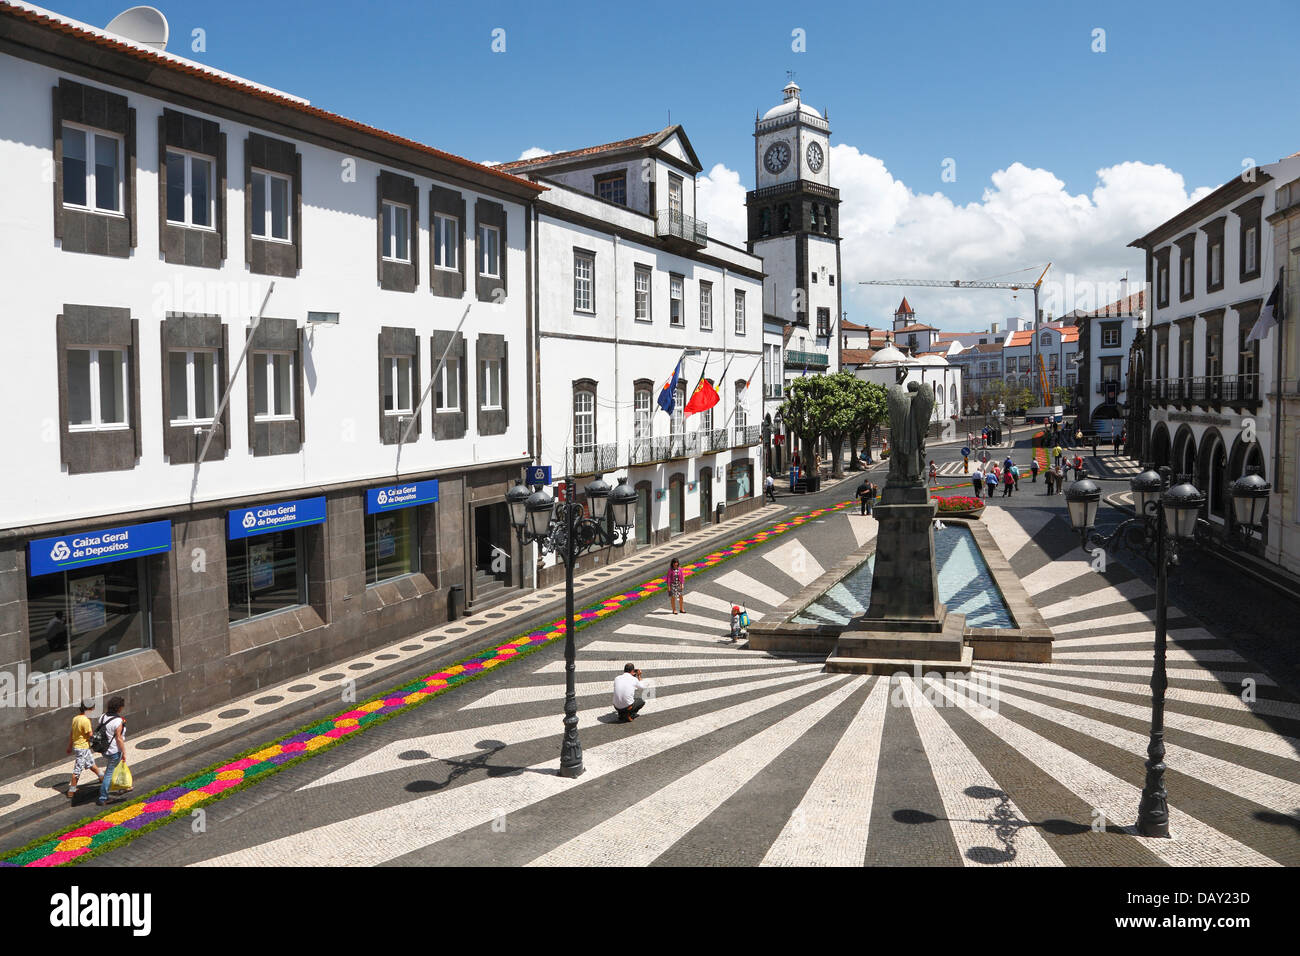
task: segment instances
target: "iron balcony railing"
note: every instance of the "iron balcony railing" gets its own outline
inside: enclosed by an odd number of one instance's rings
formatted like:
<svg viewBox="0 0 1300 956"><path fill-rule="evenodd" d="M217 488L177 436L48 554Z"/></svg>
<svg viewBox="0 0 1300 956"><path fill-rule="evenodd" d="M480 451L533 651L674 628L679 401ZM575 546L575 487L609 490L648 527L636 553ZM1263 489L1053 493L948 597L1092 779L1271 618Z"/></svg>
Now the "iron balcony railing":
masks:
<svg viewBox="0 0 1300 956"><path fill-rule="evenodd" d="M615 470L619 467L618 456L618 446L614 443L603 444L570 448L566 460L567 473L571 475L583 475Z"/></svg>
<svg viewBox="0 0 1300 956"><path fill-rule="evenodd" d="M799 191L809 194L831 199L838 198L839 190L835 187L828 186L808 180L801 179L787 183L759 188L748 192L748 198L764 200Z"/></svg>
<svg viewBox="0 0 1300 956"><path fill-rule="evenodd" d="M1247 373L1223 378L1223 400L1229 402L1259 402L1261 398L1259 379L1259 373Z"/></svg>
<svg viewBox="0 0 1300 956"><path fill-rule="evenodd" d="M1113 388L1117 391L1121 392L1125 391L1125 386L1122 380L1110 380L1108 381L1101 381L1096 383L1095 390L1096 394L1105 394L1109 389Z"/></svg>
<svg viewBox="0 0 1300 956"><path fill-rule="evenodd" d="M656 227L656 237L661 238L676 238L700 246L707 246L708 236L707 223L684 214L675 209L662 209L657 212Z"/></svg>
<svg viewBox="0 0 1300 956"><path fill-rule="evenodd" d="M757 445L760 440L760 426L756 425L749 425L745 426L733 426L733 447L741 447Z"/></svg>
<svg viewBox="0 0 1300 956"><path fill-rule="evenodd" d="M1232 376L1202 376L1153 380L1148 390L1149 399L1154 403L1191 403L1215 405L1225 402L1259 402L1261 397L1258 373L1248 373Z"/></svg>
<svg viewBox="0 0 1300 956"><path fill-rule="evenodd" d="M815 367L824 368L828 366L828 357L827 353L807 352L792 350L786 350L784 362L787 367Z"/></svg>

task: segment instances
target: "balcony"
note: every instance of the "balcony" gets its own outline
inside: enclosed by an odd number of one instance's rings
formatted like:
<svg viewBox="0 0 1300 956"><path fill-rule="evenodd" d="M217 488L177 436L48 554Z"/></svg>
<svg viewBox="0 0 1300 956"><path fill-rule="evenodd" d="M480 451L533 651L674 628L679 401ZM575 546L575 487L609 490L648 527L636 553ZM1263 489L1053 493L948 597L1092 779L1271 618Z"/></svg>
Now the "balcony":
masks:
<svg viewBox="0 0 1300 956"><path fill-rule="evenodd" d="M1248 373L1234 376L1227 376L1223 378L1222 389L1222 400L1227 403L1242 407L1249 406L1258 407L1261 401L1259 373Z"/></svg>
<svg viewBox="0 0 1300 956"><path fill-rule="evenodd" d="M732 427L733 439L732 447L736 448L757 445L760 440L760 426L756 425L749 425L745 426L736 426Z"/></svg>
<svg viewBox="0 0 1300 956"><path fill-rule="evenodd" d="M811 368L824 369L828 367L828 357L826 353L807 352L788 350L785 353L784 363L786 367Z"/></svg>
<svg viewBox="0 0 1300 956"><path fill-rule="evenodd" d="M707 223L685 215L678 210L662 209L657 212L656 223L656 236L671 243L678 243L695 247L707 246L708 238Z"/></svg>
<svg viewBox="0 0 1300 956"><path fill-rule="evenodd" d="M616 470L618 466L618 446L614 443L569 448L566 457L566 470L569 475L581 475L601 473Z"/></svg>
<svg viewBox="0 0 1300 956"><path fill-rule="evenodd" d="M1113 388L1116 392L1125 392L1125 386L1123 381L1119 380L1109 380L1096 382L1095 389L1096 394L1106 394L1108 390Z"/></svg>
<svg viewBox="0 0 1300 956"><path fill-rule="evenodd" d="M837 188L820 184L813 181L800 179L795 181L760 188L747 192L747 202L755 200L769 200L784 195L801 191L811 195L829 199L839 199L839 192Z"/></svg>

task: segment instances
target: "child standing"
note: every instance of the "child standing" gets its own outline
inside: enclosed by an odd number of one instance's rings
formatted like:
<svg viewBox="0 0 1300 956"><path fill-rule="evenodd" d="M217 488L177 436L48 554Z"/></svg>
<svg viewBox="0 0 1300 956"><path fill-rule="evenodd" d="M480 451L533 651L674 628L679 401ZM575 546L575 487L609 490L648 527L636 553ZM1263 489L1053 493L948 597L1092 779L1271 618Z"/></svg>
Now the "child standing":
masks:
<svg viewBox="0 0 1300 956"><path fill-rule="evenodd" d="M670 604L673 614L684 613L683 603L684 587L684 573L680 566L679 559L674 558L671 562L668 577Z"/></svg>
<svg viewBox="0 0 1300 956"><path fill-rule="evenodd" d="M731 642L735 644L740 638L748 639L748 614L739 607L733 605L731 612Z"/></svg>
<svg viewBox="0 0 1300 956"><path fill-rule="evenodd" d="M82 700L78 715L73 718L67 754L76 754L70 784L65 795L70 799L76 795L80 775L87 771L93 772L99 781L104 777L95 762L96 753L91 749L90 740L92 729L87 712L93 709L93 702L89 700Z"/></svg>

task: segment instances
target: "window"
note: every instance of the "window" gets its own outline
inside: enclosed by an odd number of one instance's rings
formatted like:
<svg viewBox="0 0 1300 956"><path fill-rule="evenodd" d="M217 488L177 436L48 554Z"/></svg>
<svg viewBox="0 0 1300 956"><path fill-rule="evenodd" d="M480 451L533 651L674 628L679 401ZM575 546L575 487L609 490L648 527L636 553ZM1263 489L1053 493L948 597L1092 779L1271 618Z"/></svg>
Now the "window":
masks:
<svg viewBox="0 0 1300 956"><path fill-rule="evenodd" d="M171 424L209 423L213 420L219 400L216 372L218 354L214 351L187 351L175 350L168 353L169 386L170 406L169 413Z"/></svg>
<svg viewBox="0 0 1300 956"><path fill-rule="evenodd" d="M1047 356L1048 360L1048 370L1055 370L1058 368L1059 356L1054 353Z"/></svg>
<svg viewBox="0 0 1300 956"><path fill-rule="evenodd" d="M626 181L626 171L596 175L594 180L596 196L603 200L623 206L627 206Z"/></svg>
<svg viewBox="0 0 1300 956"><path fill-rule="evenodd" d="M293 385L294 357L292 353L282 352L258 352L250 357L250 375L254 375L254 408L255 420L292 418L294 414L293 401Z"/></svg>
<svg viewBox="0 0 1300 956"><path fill-rule="evenodd" d="M1206 342L1206 375L1212 378L1217 377L1221 374L1222 366L1222 355L1221 334L1216 332L1208 335Z"/></svg>
<svg viewBox="0 0 1300 956"><path fill-rule="evenodd" d="M440 213L434 213L433 223L434 267L451 271L459 271L459 223L458 218Z"/></svg>
<svg viewBox="0 0 1300 956"><path fill-rule="evenodd" d="M119 213L123 210L122 138L108 133L81 128L65 123L63 127L63 201L65 205L84 208L94 211Z"/></svg>
<svg viewBox="0 0 1300 956"><path fill-rule="evenodd" d="M413 373L413 362L410 356L389 356L384 359L386 365L384 382L383 405L385 414L411 414L413 407L412 403L414 390Z"/></svg>
<svg viewBox="0 0 1300 956"><path fill-rule="evenodd" d="M1163 264L1158 268L1157 281L1157 300L1160 305L1165 305L1168 301L1168 290L1169 270L1167 264Z"/></svg>
<svg viewBox="0 0 1300 956"><path fill-rule="evenodd" d="M148 558L125 559L78 569L28 577L26 590L31 672L52 673L152 645L147 609L150 603Z"/></svg>
<svg viewBox="0 0 1300 956"><path fill-rule="evenodd" d="M818 207L816 203L812 203L811 206L811 227L814 231L819 228Z"/></svg>
<svg viewBox="0 0 1300 956"><path fill-rule="evenodd" d="M712 283L700 281L700 330L705 331L712 331Z"/></svg>
<svg viewBox="0 0 1300 956"><path fill-rule="evenodd" d="M383 258L394 261L403 262L410 262L410 210L406 205L386 201L382 203L383 213Z"/></svg>
<svg viewBox="0 0 1300 956"><path fill-rule="evenodd" d="M683 277L676 275L670 275L670 325L680 327L684 325L683 304L684 304Z"/></svg>
<svg viewBox="0 0 1300 956"><path fill-rule="evenodd" d="M480 224L478 230L479 262L479 273L484 276L491 277L500 277L500 229L495 226Z"/></svg>
<svg viewBox="0 0 1300 956"><path fill-rule="evenodd" d="M634 440L638 442L644 442L649 440L651 436L651 423L652 419L651 406L651 392L647 389L637 389L634 394Z"/></svg>
<svg viewBox="0 0 1300 956"><path fill-rule="evenodd" d="M460 359L448 356L443 364L440 372L435 376L434 387L435 409L439 411L458 411L460 407Z"/></svg>
<svg viewBox="0 0 1300 956"><path fill-rule="evenodd" d="M575 311L590 313L594 312L594 254L589 252L574 250L574 305Z"/></svg>
<svg viewBox="0 0 1300 956"><path fill-rule="evenodd" d="M498 359L487 359L482 362L482 383L481 407L487 410L498 410L502 408L502 361Z"/></svg>
<svg viewBox="0 0 1300 956"><path fill-rule="evenodd" d="M373 584L420 571L420 554L418 544L418 508L405 508L383 513L367 514L365 520L366 584Z"/></svg>
<svg viewBox="0 0 1300 956"><path fill-rule="evenodd" d="M735 290L734 310L735 326L735 334L740 335L744 335L746 331L745 294L744 290Z"/></svg>
<svg viewBox="0 0 1300 956"><path fill-rule="evenodd" d="M291 184L288 177L260 170L252 170L252 208L251 229L252 235L260 238L286 242L291 241L290 228L290 216Z"/></svg>
<svg viewBox="0 0 1300 956"><path fill-rule="evenodd" d="M1194 283L1194 273L1192 256L1185 249L1180 260L1181 276L1181 295L1185 298L1193 295Z"/></svg>
<svg viewBox="0 0 1300 956"><path fill-rule="evenodd" d="M129 379L126 363L127 353L124 349L72 348L67 352L69 426L71 430L88 430L127 427L127 416Z"/></svg>
<svg viewBox="0 0 1300 956"><path fill-rule="evenodd" d="M574 392L573 418L573 447L575 452L591 452L595 445L595 396L593 391L581 389Z"/></svg>
<svg viewBox="0 0 1300 956"><path fill-rule="evenodd" d="M828 281L831 286L835 286L835 275L831 273L828 277Z"/></svg>
<svg viewBox="0 0 1300 956"><path fill-rule="evenodd" d="M759 218L759 234L764 237L771 235L771 226L772 218L770 209L765 208L760 211Z"/></svg>
<svg viewBox="0 0 1300 956"><path fill-rule="evenodd" d="M649 267L637 266L635 270L634 287L634 318L638 321L651 321L651 273Z"/></svg>
<svg viewBox="0 0 1300 956"><path fill-rule="evenodd" d="M1071 388L1075 387L1076 383L1076 373L1071 372L1066 374L1066 385Z"/></svg>
<svg viewBox="0 0 1300 956"><path fill-rule="evenodd" d="M226 556L227 565L229 620L233 623L306 603L306 579L302 531L280 530L227 541Z"/></svg>
<svg viewBox="0 0 1300 956"><path fill-rule="evenodd" d="M675 390L675 398L674 409L671 416L671 423L670 427L672 436L677 437L685 436L685 422L684 407L686 403L686 387L684 381L679 381ZM674 447L674 454L679 453L680 449Z"/></svg>
<svg viewBox="0 0 1300 956"><path fill-rule="evenodd" d="M829 337L830 333L830 315L829 308L819 307L817 310L817 336L822 336Z"/></svg>
<svg viewBox="0 0 1300 956"><path fill-rule="evenodd" d="M1208 281L1211 288L1219 287L1222 282L1222 242L1215 242L1209 246L1209 270Z"/></svg>
<svg viewBox="0 0 1300 956"><path fill-rule="evenodd" d="M683 178L669 173L669 208L671 221L679 223L682 221L683 209Z"/></svg>
<svg viewBox="0 0 1300 956"><path fill-rule="evenodd" d="M1119 328L1107 328L1102 330L1101 342L1102 348L1119 347L1121 344L1121 333Z"/></svg>
<svg viewBox="0 0 1300 956"><path fill-rule="evenodd" d="M1184 338L1181 343L1180 352L1180 376L1185 378L1192 376L1193 362L1193 344L1190 338Z"/></svg>
<svg viewBox="0 0 1300 956"><path fill-rule="evenodd" d="M814 271L811 274L811 284L817 284L819 280L818 273Z"/></svg>
<svg viewBox="0 0 1300 956"><path fill-rule="evenodd" d="M1040 334L1040 346L1050 346L1052 343L1052 338L1050 333L1046 331Z"/></svg>
<svg viewBox="0 0 1300 956"><path fill-rule="evenodd" d="M213 159L168 149L166 153L166 216L168 222L195 227L212 228L215 223L213 179L214 169Z"/></svg>
<svg viewBox="0 0 1300 956"><path fill-rule="evenodd" d="M1256 226L1250 226L1245 229L1243 241L1244 245L1244 271L1248 273L1252 273L1256 271L1257 267L1256 252L1256 239L1258 234Z"/></svg>
<svg viewBox="0 0 1300 956"><path fill-rule="evenodd" d="M1030 367L1030 356L1019 356L1018 366L1020 372L1028 372Z"/></svg>

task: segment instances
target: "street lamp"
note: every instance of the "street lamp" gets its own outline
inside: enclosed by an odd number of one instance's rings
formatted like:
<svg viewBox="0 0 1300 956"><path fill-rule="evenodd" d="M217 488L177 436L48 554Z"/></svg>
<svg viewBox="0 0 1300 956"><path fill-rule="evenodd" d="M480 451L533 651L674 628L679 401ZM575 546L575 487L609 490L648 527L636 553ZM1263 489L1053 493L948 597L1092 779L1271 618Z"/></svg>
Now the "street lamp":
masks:
<svg viewBox="0 0 1300 956"><path fill-rule="evenodd" d="M1220 536L1200 514L1206 497L1184 476L1173 487L1171 468L1147 469L1129 481L1135 504L1135 515L1125 520L1106 537L1094 530L1101 489L1085 473L1066 490L1066 500L1072 529L1079 533L1083 548L1091 554L1090 543L1104 552L1121 545L1150 562L1156 573L1156 611L1154 661L1150 685L1152 692L1152 714L1145 782L1138 811L1137 832L1146 837L1169 837L1167 793L1165 786L1164 707L1168 683L1166 671L1167 642L1168 568L1178 563L1179 547L1193 543L1225 543L1240 548L1235 532ZM1231 491L1242 542L1249 542L1251 532L1262 522L1262 503L1267 499L1271 486L1255 473L1234 481Z"/></svg>
<svg viewBox="0 0 1300 956"><path fill-rule="evenodd" d="M521 545L536 543L542 555L552 551L565 562L566 600L565 656L566 684L564 734L561 750L560 775L571 778L581 775L584 770L577 715L573 565L580 555L598 547L620 545L626 541L632 524L631 507L637 496L622 478L614 489L598 475L584 487L591 513L589 517L576 499L576 482L570 477L565 478L565 500L558 503L542 490L530 493L520 482L506 494L511 523Z"/></svg>

